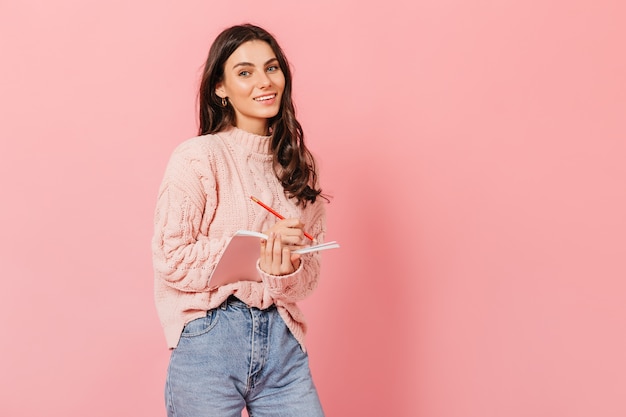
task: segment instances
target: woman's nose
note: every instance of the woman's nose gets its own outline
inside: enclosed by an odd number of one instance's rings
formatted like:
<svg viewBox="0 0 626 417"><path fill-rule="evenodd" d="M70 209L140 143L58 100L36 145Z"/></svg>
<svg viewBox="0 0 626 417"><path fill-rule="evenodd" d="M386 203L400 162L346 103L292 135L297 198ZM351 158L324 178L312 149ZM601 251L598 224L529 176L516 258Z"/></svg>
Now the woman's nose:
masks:
<svg viewBox="0 0 626 417"><path fill-rule="evenodd" d="M264 72L262 73L258 73L260 74L257 83L259 88L271 86L271 80L268 75Z"/></svg>

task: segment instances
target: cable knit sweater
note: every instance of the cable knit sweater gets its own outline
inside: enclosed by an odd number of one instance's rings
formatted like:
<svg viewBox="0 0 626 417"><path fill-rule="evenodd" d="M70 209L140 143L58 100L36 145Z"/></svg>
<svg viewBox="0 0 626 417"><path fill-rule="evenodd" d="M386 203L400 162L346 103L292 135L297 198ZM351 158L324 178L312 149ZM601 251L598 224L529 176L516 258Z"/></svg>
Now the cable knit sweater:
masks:
<svg viewBox="0 0 626 417"><path fill-rule="evenodd" d="M306 230L322 243L325 232L325 211L323 202L318 201L303 208L287 197L273 171L269 137L253 135L235 127L217 134L195 137L184 142L175 149L167 166L158 195L155 217L152 247L155 278L155 302L169 349L176 347L185 324L204 315L209 310L217 307L232 294L250 306L265 309L274 303L287 326L303 348L306 329L304 317L296 302L307 296L317 287L321 257L317 252L303 255L298 269L290 275L274 276L265 273L256 265L262 282L242 281L209 290L210 279L229 238L239 229L265 231L274 223L277 219L249 198L252 194L287 217L299 217Z"/></svg>

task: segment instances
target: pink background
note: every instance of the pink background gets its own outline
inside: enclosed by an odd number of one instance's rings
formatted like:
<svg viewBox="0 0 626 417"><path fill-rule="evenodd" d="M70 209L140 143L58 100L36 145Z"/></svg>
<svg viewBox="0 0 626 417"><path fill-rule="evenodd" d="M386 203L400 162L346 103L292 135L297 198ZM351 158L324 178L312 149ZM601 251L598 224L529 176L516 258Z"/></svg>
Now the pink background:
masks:
<svg viewBox="0 0 626 417"><path fill-rule="evenodd" d="M213 37L227 25L248 21L265 26L278 37L294 67L296 103L310 146L319 159L324 189L335 197L329 207L329 239L339 240L343 248L325 254L322 283L317 293L303 304L311 325L308 340L312 368L328 416L520 417L525 416L626 416L626 53L626 8L620 0L509 1L418 0L374 2L352 1L169 1L1 0L0 5L0 191L0 289L0 413L4 416L165 416L162 395L168 355L152 301L151 224L157 188L172 147L195 133L195 96L199 71Z"/></svg>

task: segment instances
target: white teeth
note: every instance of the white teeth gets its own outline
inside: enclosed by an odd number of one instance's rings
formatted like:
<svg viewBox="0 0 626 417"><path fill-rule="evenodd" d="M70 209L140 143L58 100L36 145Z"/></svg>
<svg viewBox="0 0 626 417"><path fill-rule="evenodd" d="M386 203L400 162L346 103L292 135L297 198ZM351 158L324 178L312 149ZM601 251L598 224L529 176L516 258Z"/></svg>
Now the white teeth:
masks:
<svg viewBox="0 0 626 417"><path fill-rule="evenodd" d="M275 97L275 95L270 95L266 96L255 98L256 101L265 101L271 99Z"/></svg>

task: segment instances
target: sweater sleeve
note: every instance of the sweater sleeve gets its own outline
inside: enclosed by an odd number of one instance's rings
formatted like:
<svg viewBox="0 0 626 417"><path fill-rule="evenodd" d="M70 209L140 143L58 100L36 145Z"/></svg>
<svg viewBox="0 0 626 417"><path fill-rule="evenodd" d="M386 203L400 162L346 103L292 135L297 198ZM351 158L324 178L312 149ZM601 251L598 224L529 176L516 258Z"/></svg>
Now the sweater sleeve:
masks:
<svg viewBox="0 0 626 417"><path fill-rule="evenodd" d="M202 153L197 148L185 144L175 150L169 162L159 191L154 222L154 234L152 242L153 262L156 278L162 280L168 286L187 292L207 291L210 277L217 263L217 259L226 246L227 236L220 239L210 239L201 229L203 217L212 217L217 203L215 174L205 161L197 159Z"/></svg>
<svg viewBox="0 0 626 417"><path fill-rule="evenodd" d="M300 265L298 269L289 275L277 276L268 274L261 270L257 262L257 268L266 287L273 299L286 303L294 303L302 300L310 295L318 285L320 273L321 257L320 252L314 252L302 255ZM319 201L311 205L310 209L312 215L306 223L308 227L308 231L315 237L318 243L323 243L326 229L325 218L325 208L323 202Z"/></svg>

